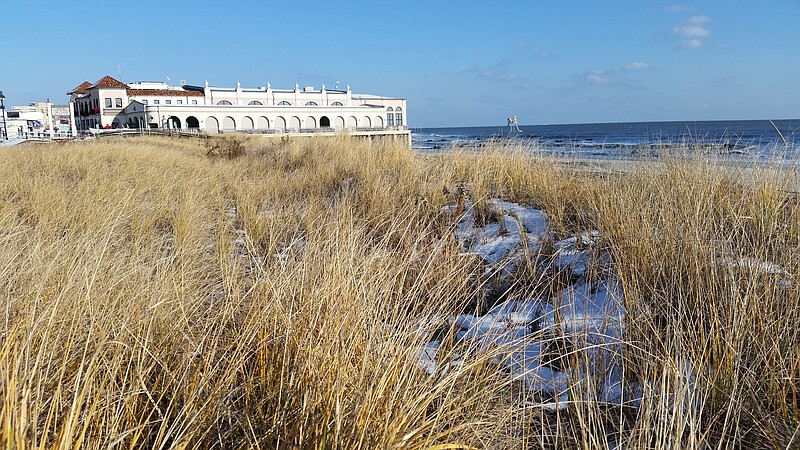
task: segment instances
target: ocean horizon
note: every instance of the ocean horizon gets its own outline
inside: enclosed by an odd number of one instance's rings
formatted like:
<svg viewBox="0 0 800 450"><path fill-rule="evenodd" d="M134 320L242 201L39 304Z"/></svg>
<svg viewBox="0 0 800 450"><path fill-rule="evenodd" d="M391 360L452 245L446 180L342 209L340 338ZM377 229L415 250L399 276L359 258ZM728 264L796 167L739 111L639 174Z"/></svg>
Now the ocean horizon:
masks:
<svg viewBox="0 0 800 450"><path fill-rule="evenodd" d="M478 148L499 140L530 147L531 151L537 151L584 157L609 158L647 157L662 154L666 150L700 149L716 152L723 156L736 157L774 158L797 159L800 152L800 119L757 120L674 121L593 123L574 124L458 127L412 128L412 148L422 152L443 152L455 147L473 147Z"/></svg>

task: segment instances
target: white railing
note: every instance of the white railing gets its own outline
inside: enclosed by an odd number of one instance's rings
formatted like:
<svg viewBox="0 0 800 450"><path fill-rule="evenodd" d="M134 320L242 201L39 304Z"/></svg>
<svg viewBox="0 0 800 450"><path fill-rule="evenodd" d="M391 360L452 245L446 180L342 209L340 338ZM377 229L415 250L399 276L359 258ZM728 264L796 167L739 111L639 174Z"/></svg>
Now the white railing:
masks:
<svg viewBox="0 0 800 450"><path fill-rule="evenodd" d="M16 139L33 140L57 140L72 139L73 136L71 132L58 132L52 133L45 131L24 131L22 132L17 132ZM10 139L15 138L11 133L5 138Z"/></svg>

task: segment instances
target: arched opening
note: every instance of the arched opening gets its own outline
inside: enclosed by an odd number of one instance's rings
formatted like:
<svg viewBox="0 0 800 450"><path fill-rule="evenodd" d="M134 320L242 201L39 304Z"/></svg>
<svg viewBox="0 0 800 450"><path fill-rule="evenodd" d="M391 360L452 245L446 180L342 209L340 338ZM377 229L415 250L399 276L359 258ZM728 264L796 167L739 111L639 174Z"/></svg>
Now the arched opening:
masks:
<svg viewBox="0 0 800 450"><path fill-rule="evenodd" d="M331 127L331 123L329 118L326 116L324 116L320 118L320 127L323 128L329 128Z"/></svg>
<svg viewBox="0 0 800 450"><path fill-rule="evenodd" d="M335 128L338 129L344 129L345 127L345 119L342 117L340 116L335 119Z"/></svg>
<svg viewBox="0 0 800 450"><path fill-rule="evenodd" d="M362 119L361 124L362 127L371 127L371 120L368 116L364 116Z"/></svg>
<svg viewBox="0 0 800 450"><path fill-rule="evenodd" d="M386 118L386 122L388 127L393 127L394 125L394 116L392 107L388 107L387 109Z"/></svg>
<svg viewBox="0 0 800 450"><path fill-rule="evenodd" d="M399 127L403 127L403 119L402 108L398 107L395 110L395 125Z"/></svg>
<svg viewBox="0 0 800 450"><path fill-rule="evenodd" d="M236 127L235 122L233 118L229 116L228 116L223 119L222 127L223 131L235 131Z"/></svg>
<svg viewBox="0 0 800 450"><path fill-rule="evenodd" d="M218 102L217 105L223 105L228 106L226 105L231 105L231 102L227 100L222 100Z"/></svg>
<svg viewBox="0 0 800 450"><path fill-rule="evenodd" d="M262 102L253 100L255 101L253 101L249 102L248 105L255 106L259 106L263 105Z"/></svg>
<svg viewBox="0 0 800 450"><path fill-rule="evenodd" d="M242 120L242 129L245 130L251 130L254 128L254 124L253 120L249 116L245 116Z"/></svg>
<svg viewBox="0 0 800 450"><path fill-rule="evenodd" d="M220 131L219 128L219 122L215 117L211 116L209 116L205 121L206 127L206 131L210 133L217 133Z"/></svg>
<svg viewBox="0 0 800 450"><path fill-rule="evenodd" d="M375 126L379 128L383 128L384 126L384 122L383 117L379 116L377 118L376 116L376 121Z"/></svg>
<svg viewBox="0 0 800 450"><path fill-rule="evenodd" d="M269 121L266 117L262 116L258 118L258 128L261 129L269 129Z"/></svg>
<svg viewBox="0 0 800 450"><path fill-rule="evenodd" d="M168 120L168 124L167 125L169 129L181 129L181 122L179 118L175 116L170 116Z"/></svg>
<svg viewBox="0 0 800 450"><path fill-rule="evenodd" d="M301 122L299 118L300 117L293 116L290 120L289 128L296 129L300 129L301 127Z"/></svg>
<svg viewBox="0 0 800 450"><path fill-rule="evenodd" d="M357 125L357 120L354 116L350 116L348 119L347 124L347 128L355 128L359 125Z"/></svg>
<svg viewBox="0 0 800 450"><path fill-rule="evenodd" d="M305 128L316 128L316 120L314 117L310 116L306 118L305 123Z"/></svg>
<svg viewBox="0 0 800 450"><path fill-rule="evenodd" d="M199 120L195 117L194 116L190 116L186 118L186 126L191 129L194 128L199 128L200 124L199 125Z"/></svg>
<svg viewBox="0 0 800 450"><path fill-rule="evenodd" d="M285 130L287 127L287 123L284 117L280 116L278 116L275 122L275 128L279 130Z"/></svg>

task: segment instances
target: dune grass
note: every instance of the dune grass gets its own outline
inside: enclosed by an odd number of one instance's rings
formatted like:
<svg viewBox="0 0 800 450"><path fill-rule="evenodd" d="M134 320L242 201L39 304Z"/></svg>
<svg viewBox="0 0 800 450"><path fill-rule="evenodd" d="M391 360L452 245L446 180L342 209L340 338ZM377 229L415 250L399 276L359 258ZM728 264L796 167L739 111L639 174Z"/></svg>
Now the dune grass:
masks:
<svg viewBox="0 0 800 450"><path fill-rule="evenodd" d="M423 157L400 145L339 138L278 143L246 137L237 138L247 153L230 159L197 140L144 137L16 147L0 153L0 290L5 300L0 327L0 440L5 448L340 448L605 448L610 441L632 448L791 448L798 445L800 368L800 211L794 191L795 171L773 166L738 168L692 158L671 158L621 174L598 176L513 149ZM545 210L556 237L597 228L626 292L625 365L631 381L644 387L644 400L638 409L610 407L592 399L576 401L565 411L544 410L487 354L430 375L419 368L417 356L425 331L482 300L479 263L462 254L451 234L456 224L442 209L468 199L477 205L496 196ZM528 292L552 289L552 281L532 267L520 275Z"/></svg>

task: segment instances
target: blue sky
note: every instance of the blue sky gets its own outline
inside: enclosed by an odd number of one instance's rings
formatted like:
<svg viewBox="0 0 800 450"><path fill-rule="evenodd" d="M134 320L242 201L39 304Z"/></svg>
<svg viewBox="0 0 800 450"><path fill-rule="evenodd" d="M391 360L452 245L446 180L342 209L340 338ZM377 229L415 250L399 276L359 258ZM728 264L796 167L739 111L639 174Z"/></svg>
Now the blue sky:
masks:
<svg viewBox="0 0 800 450"><path fill-rule="evenodd" d="M407 1L403 2L339 1L272 2L251 0L221 1L150 1L126 2L53 0L29 1L0 0L0 25L5 41L0 67L0 85L10 106L48 99L66 104L66 92L84 81L95 82L107 73L126 82L152 80L228 86L258 87L270 82L273 87L350 85L355 92L407 98L410 127L504 125L508 116L517 115L521 124L682 120L774 119L800 117L800 0L712 0L681 3L637 0L616 0L495 2L464 0L457 2Z"/></svg>

